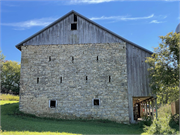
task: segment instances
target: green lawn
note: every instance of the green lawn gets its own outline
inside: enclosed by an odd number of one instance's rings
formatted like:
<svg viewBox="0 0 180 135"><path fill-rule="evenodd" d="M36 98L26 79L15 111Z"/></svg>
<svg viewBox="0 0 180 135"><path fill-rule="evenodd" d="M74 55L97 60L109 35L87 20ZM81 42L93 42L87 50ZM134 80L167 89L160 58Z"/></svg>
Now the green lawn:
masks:
<svg viewBox="0 0 180 135"><path fill-rule="evenodd" d="M19 135L23 134L28 135L39 135L46 134L50 135L69 134L139 134L143 133L143 129L138 127L140 126L138 125L129 125L119 124L114 122L98 120L60 120L40 118L34 117L30 115L24 115L20 113L18 113L18 101L0 101L1 107L1 123L2 135L10 134L15 135Z"/></svg>

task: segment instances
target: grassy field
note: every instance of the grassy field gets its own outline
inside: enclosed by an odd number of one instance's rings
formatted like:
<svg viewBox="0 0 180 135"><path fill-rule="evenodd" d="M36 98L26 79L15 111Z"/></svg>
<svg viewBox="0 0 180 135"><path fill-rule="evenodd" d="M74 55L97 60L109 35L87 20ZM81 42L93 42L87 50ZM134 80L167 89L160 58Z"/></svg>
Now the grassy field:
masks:
<svg viewBox="0 0 180 135"><path fill-rule="evenodd" d="M46 135L50 135L71 134L139 134L143 133L143 129L138 126L140 125L129 125L119 124L114 122L98 120L60 120L52 119L38 118L31 115L25 115L19 112L18 109L18 101L0 101L1 107L1 123L2 135L32 135L42 135L42 134Z"/></svg>
<svg viewBox="0 0 180 135"><path fill-rule="evenodd" d="M12 95L8 94L1 94L0 96L0 100L7 101L19 101L19 96Z"/></svg>

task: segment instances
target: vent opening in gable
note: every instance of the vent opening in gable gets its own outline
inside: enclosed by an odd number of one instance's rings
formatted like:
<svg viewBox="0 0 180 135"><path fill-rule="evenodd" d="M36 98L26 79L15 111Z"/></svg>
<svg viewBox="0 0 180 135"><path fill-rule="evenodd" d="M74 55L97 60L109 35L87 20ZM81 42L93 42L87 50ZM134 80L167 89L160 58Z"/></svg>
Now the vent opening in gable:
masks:
<svg viewBox="0 0 180 135"><path fill-rule="evenodd" d="M74 22L77 22L77 15L74 14Z"/></svg>
<svg viewBox="0 0 180 135"><path fill-rule="evenodd" d="M72 23L71 26L71 30L77 30L77 24L76 23Z"/></svg>

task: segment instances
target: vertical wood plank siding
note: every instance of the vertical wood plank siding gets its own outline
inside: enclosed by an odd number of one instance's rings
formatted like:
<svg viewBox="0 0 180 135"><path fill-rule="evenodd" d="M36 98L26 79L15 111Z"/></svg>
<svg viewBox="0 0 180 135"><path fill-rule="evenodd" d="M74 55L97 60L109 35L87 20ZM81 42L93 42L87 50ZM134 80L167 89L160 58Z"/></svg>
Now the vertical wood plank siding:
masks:
<svg viewBox="0 0 180 135"><path fill-rule="evenodd" d="M146 96L150 96L151 91L149 86L149 82L147 68L149 67L147 63L145 63L146 57L150 57L152 55L147 52L134 46L127 43L127 57L126 55L127 61L127 67L128 85L128 89L129 93L130 93L135 97Z"/></svg>
<svg viewBox="0 0 180 135"><path fill-rule="evenodd" d="M78 16L77 17L77 30L71 30L71 23L74 23L73 16L75 15L71 14L63 20L55 24L51 27L42 32L26 42L22 45L45 45L64 44L74 44L93 43L110 43L123 42L122 40L106 31Z"/></svg>

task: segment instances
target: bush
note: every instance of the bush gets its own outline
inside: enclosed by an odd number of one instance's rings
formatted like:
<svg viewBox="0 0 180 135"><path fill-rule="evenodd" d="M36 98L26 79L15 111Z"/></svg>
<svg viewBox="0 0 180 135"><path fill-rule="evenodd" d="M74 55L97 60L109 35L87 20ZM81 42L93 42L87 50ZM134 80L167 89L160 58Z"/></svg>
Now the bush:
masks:
<svg viewBox="0 0 180 135"><path fill-rule="evenodd" d="M141 128L145 126L150 126L152 123L152 117L147 115L143 115L145 116L142 116L142 121L139 122L139 127Z"/></svg>
<svg viewBox="0 0 180 135"><path fill-rule="evenodd" d="M145 126L144 131L148 134L178 134L178 130L180 129L176 128L173 128L171 125L172 118L173 118L171 114L171 110L170 105L165 105L161 107L158 110L158 117L159 115L158 119L154 119L152 124L150 125L152 126Z"/></svg>

